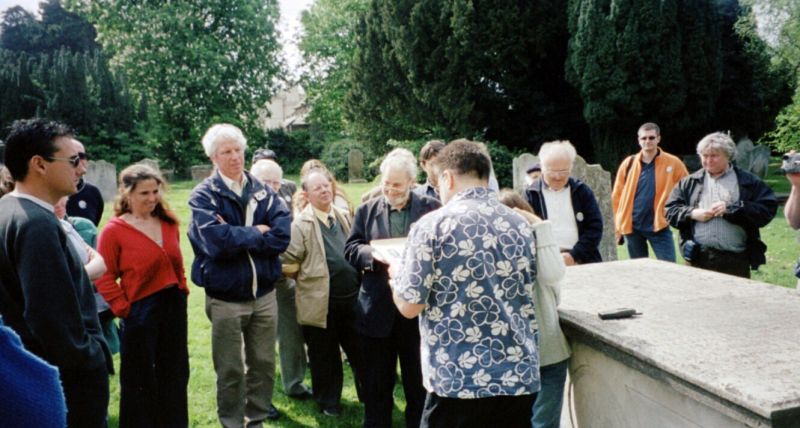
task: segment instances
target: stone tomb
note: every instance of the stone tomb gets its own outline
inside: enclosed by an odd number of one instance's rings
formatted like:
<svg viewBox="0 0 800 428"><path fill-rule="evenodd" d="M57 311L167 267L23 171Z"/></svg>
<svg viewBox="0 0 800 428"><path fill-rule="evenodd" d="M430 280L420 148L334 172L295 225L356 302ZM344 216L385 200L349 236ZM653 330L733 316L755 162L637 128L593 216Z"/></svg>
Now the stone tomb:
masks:
<svg viewBox="0 0 800 428"><path fill-rule="evenodd" d="M89 160L86 174L84 175L85 180L94 185L99 189L104 201L107 202L114 200L117 194L117 174L115 165L103 160Z"/></svg>
<svg viewBox="0 0 800 428"><path fill-rule="evenodd" d="M786 288L653 259L637 259L624 261L569 267L562 285L560 312L562 326L570 341L573 353L570 363L573 406L579 427L800 427L800 304L800 294ZM600 320L597 312L628 306L642 312L640 316L618 320Z"/></svg>
<svg viewBox="0 0 800 428"><path fill-rule="evenodd" d="M190 167L192 180L195 182L199 182L210 176L214 169L213 165L209 164L205 164L201 165L194 165Z"/></svg>
<svg viewBox="0 0 800 428"><path fill-rule="evenodd" d="M606 171L598 164L589 164L580 156L576 156L571 176L582 181L590 187L595 194L603 219L603 236L599 248L603 261L617 260L617 248L614 236L613 215L611 205L612 182L610 173ZM540 161L537 156L526 153L513 159L514 190L524 195L524 191L526 187L524 180L527 168Z"/></svg>

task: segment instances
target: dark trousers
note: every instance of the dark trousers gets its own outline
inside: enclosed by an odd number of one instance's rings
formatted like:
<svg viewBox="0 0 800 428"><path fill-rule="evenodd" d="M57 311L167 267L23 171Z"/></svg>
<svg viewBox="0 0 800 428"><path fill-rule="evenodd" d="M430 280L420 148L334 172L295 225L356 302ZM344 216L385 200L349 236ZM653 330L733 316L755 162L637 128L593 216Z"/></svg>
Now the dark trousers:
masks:
<svg viewBox="0 0 800 428"><path fill-rule="evenodd" d="M389 337L377 338L362 336L364 355L364 364L365 410L364 427L392 427L393 394L396 377L397 360L399 356L406 405L405 416L407 428L419 427L425 400L425 391L423 387L420 358L420 338L417 318L410 320L397 314Z"/></svg>
<svg viewBox="0 0 800 428"><path fill-rule="evenodd" d="M344 350L351 367L359 400L363 401L364 397L362 385L363 379L362 371L363 367L359 340L355 327L355 310L356 301L355 297L344 299L330 299L326 323L327 329L304 325L303 329L304 337L308 347L308 355L310 366L313 396L321 409L339 409L343 384L343 372L340 346Z"/></svg>
<svg viewBox="0 0 800 428"><path fill-rule="evenodd" d="M530 427L532 407L536 394L516 396L502 396L474 399L463 399L439 397L429 392L426 398L421 427L426 428L469 428L502 427L517 428Z"/></svg>
<svg viewBox="0 0 800 428"><path fill-rule="evenodd" d="M187 389L189 374L189 367L187 343L187 318L186 295L176 287L171 287L132 303L129 315L121 321L120 416L120 427L188 427Z"/></svg>
<svg viewBox="0 0 800 428"><path fill-rule="evenodd" d="M745 278L750 278L750 267L749 258L746 252L737 253L719 250L706 247L702 247L699 252L698 256L690 263L691 266Z"/></svg>
<svg viewBox="0 0 800 428"><path fill-rule="evenodd" d="M104 365L94 370L60 370L60 377L64 392L67 410L67 426L71 428L102 428L107 426L107 411L109 399L108 370Z"/></svg>

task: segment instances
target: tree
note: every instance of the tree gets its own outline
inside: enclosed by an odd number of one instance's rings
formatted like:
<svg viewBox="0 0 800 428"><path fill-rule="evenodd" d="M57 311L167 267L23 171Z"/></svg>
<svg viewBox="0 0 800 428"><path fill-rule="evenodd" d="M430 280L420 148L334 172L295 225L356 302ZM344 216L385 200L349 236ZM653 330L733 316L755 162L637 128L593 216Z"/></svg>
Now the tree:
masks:
<svg viewBox="0 0 800 428"><path fill-rule="evenodd" d="M15 6L6 10L3 14L3 20L0 26L0 48L8 50L18 52L38 53L38 45L39 41L43 35L43 30L40 23L33 14L29 12L20 6Z"/></svg>
<svg viewBox="0 0 800 428"><path fill-rule="evenodd" d="M580 100L565 80L563 67L567 42L566 11L560 1L514 2L439 0L374 0L357 29L357 49L351 75L352 85L348 100L348 113L371 138L413 139L428 135L450 137L463 136L498 141L507 146L534 150L547 139L569 138L580 144L587 141L585 124L579 113Z"/></svg>
<svg viewBox="0 0 800 428"><path fill-rule="evenodd" d="M304 69L301 79L305 89L310 110L308 121L331 137L336 138L347 135L349 126L344 113L344 104L350 81L348 75L355 53L355 32L359 19L366 12L368 0L317 0L308 11L304 11L301 18L303 33L299 45L303 58Z"/></svg>
<svg viewBox="0 0 800 428"><path fill-rule="evenodd" d="M98 39L111 58L111 63L122 72L135 95L147 98L149 121L147 132L148 143L170 166L185 167L202 157L199 141L205 129L213 123L223 121L239 125L247 132L256 129L258 112L272 96L276 78L281 70L276 29L278 10L277 0L245 0L234 2L219 0L206 0L191 2L173 2L109 0L91 1L71 0L70 9L83 13L98 28Z"/></svg>

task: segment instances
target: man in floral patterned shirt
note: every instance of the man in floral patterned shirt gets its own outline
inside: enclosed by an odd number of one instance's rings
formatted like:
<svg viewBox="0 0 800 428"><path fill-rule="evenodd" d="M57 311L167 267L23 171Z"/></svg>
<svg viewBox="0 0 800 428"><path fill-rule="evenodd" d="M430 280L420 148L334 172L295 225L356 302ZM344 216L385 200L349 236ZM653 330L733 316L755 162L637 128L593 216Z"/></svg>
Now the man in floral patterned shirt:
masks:
<svg viewBox="0 0 800 428"><path fill-rule="evenodd" d="M402 262L393 275L394 300L400 312L408 318L420 315L421 357L424 385L428 392L421 427L442 427L529 426L533 400L539 388L539 361L537 349L537 330L534 312L533 289L535 278L535 243L531 228L523 218L500 203L495 192L487 188L491 162L485 147L479 143L457 139L439 153L434 169L439 179L439 190L444 206L420 219L411 229Z"/></svg>

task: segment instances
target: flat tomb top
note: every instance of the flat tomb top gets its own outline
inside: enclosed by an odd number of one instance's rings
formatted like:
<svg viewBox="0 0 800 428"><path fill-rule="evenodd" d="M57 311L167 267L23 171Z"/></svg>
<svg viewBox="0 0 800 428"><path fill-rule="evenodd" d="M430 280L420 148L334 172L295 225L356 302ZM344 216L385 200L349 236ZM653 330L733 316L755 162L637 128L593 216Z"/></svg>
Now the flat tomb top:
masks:
<svg viewBox="0 0 800 428"><path fill-rule="evenodd" d="M768 418L776 411L800 408L800 294L796 290L647 258L568 267L562 286L560 310L562 323L573 326L606 344L711 393ZM635 308L644 314L634 318L604 321L597 316L598 312L623 307Z"/></svg>

